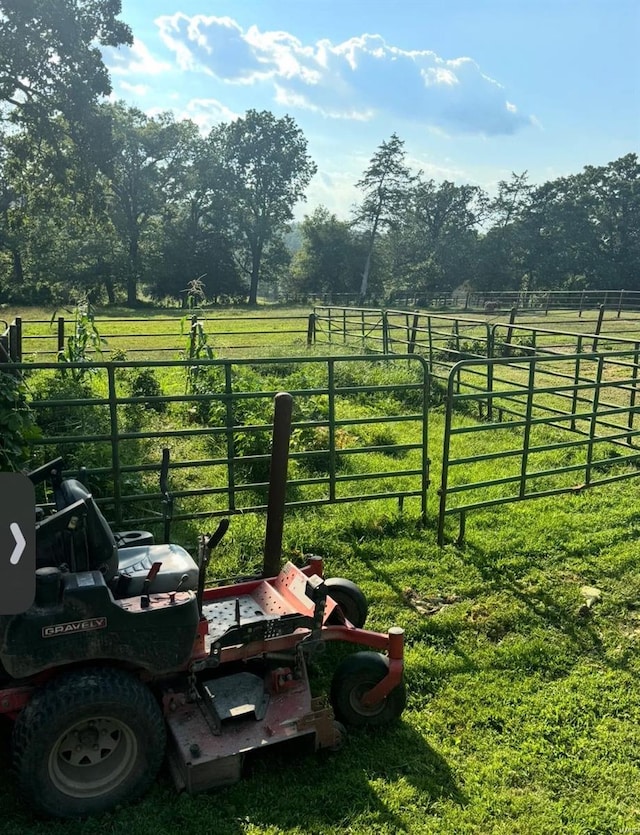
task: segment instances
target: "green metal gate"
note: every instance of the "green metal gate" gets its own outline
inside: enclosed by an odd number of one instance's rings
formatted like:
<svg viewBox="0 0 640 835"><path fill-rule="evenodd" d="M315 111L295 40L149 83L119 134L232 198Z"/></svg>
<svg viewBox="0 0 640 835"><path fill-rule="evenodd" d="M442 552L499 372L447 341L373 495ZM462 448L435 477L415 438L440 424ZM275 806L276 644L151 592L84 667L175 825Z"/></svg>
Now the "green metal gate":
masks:
<svg viewBox="0 0 640 835"><path fill-rule="evenodd" d="M640 455L637 429L639 361L637 349L606 352L461 361L453 367L448 377L438 527L438 543L445 543L445 519L452 515L459 517L459 542L464 538L466 512L531 498L561 494L638 476ZM483 452L468 454L475 446ZM487 463L493 471L487 476Z"/></svg>
<svg viewBox="0 0 640 835"><path fill-rule="evenodd" d="M295 397L287 508L384 499L416 499L425 519L429 473L428 442L429 372L424 358L391 356L280 357L230 360L64 363L14 363L11 369L24 373L32 390L36 380L57 381L59 397L33 399L31 405L50 428L33 449L35 463L53 457L61 450L77 460L78 449L86 449L94 460L75 461L87 467L85 475L107 515L119 526L144 527L160 521L159 507L164 495L157 485L163 448L171 448L169 484L178 485L170 491L179 504L173 520L203 519L233 513L265 511L274 397L284 387ZM172 392L132 395L124 384L127 373L159 372L172 383ZM90 377L91 387L71 386L75 396L63 397L74 371ZM185 375L201 374L199 393L185 392Z"/></svg>

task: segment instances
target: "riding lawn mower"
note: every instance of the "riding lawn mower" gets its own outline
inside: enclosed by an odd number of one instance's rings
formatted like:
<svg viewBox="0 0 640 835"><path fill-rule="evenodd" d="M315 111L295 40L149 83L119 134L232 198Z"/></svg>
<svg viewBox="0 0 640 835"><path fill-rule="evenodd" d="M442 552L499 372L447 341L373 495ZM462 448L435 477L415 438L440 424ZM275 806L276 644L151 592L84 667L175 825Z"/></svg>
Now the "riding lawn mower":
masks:
<svg viewBox="0 0 640 835"><path fill-rule="evenodd" d="M324 578L322 558L311 556L301 568L289 562L273 573L273 547L260 576L221 585L206 583L212 551L230 524L224 518L213 535L200 536L197 561L179 544L155 543L150 532L113 532L91 493L80 480L62 476L63 460L57 459L28 474L34 484L47 483L54 507L38 513L36 525L36 591L34 604L24 613L0 616L0 713L13 721L13 762L19 791L35 811L48 816L79 817L100 813L139 796L150 787L166 757L176 788L192 793L238 781L246 753L304 736L316 748L338 749L346 726L384 725L400 716L406 703L403 676L403 630L394 627L384 634L363 629L368 607L361 589L345 578ZM308 657L331 640L369 648L346 656L333 673L329 699L312 697L307 670ZM272 495L280 494L273 473L286 473L286 453L276 455L279 402L290 425L290 395L277 395L266 536L283 514L284 500L274 510Z"/></svg>

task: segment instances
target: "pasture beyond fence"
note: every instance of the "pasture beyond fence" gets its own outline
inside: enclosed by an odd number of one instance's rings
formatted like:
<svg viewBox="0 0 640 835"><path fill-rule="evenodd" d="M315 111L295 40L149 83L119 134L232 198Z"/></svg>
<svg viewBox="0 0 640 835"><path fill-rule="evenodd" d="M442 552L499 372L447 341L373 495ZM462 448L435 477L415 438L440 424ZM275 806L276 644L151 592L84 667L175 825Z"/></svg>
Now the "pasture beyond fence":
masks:
<svg viewBox="0 0 640 835"><path fill-rule="evenodd" d="M188 361L91 362L91 387L70 383L74 371L87 375L87 363L25 363L14 366L40 391L56 391L56 398L34 398L30 404L48 431L33 447L40 462L60 453L86 467L85 477L109 518L119 527L142 527L166 522L167 514L175 521L199 520L236 513L265 511L267 495L273 399L283 383L295 398L286 507L297 508L376 499L417 499L422 517L426 517L427 488L429 481L428 438L429 378L425 360L412 357L408 374L406 358L382 357L373 365L399 368L406 380L402 384L395 373L385 380L371 373L371 357L350 356ZM206 391L132 396L126 375L161 371L169 379L172 375L179 391L186 374L206 382ZM171 449L167 491L159 488L162 448ZM403 426L403 440L395 439L395 427ZM378 403L374 413L367 407L370 400ZM94 460L79 460L85 454ZM76 396L64 397L65 390Z"/></svg>
<svg viewBox="0 0 640 835"><path fill-rule="evenodd" d="M433 398L431 379L444 393L444 426L437 529L440 543L445 542L447 516L459 519L458 541L464 537L467 512L535 497L565 493L638 475L638 381L640 377L640 318L628 318L629 326L616 333L625 317L601 307L580 320L583 329L567 330L518 321L513 312L506 321L397 310L319 307L309 316L284 316L277 349L302 343L345 355L212 360L213 390L134 397L121 383L131 370L183 374L200 363L164 359L91 363L103 394L74 400L75 405L108 416L98 432L49 432L40 445L39 455L48 447L101 443L101 466L86 460L90 477L101 485L100 501L117 524L142 525L158 522L158 502L168 511L167 498L156 484L162 446L171 447L171 467L179 509L173 518L183 520L264 509L269 419L263 407L260 420L250 420L252 402L269 402L281 384L291 390L299 407L294 432L288 507L300 507L377 498L419 498L421 516L425 517L429 469L427 418ZM223 329L232 350L257 352L264 334L276 330L278 316L268 316ZM341 414L337 404L404 392L412 407L390 414L388 405L360 417ZM169 413L208 412L207 423L172 426L164 416L155 428L152 411L164 404ZM15 321L4 334L5 353L15 360L31 327ZM74 405L59 398L34 400L33 407L40 415ZM16 367L28 373L62 374L57 363L30 362ZM179 447L185 437L214 454L185 454ZM164 329L161 317L152 330L161 339L176 339L178 329ZM373 367L390 371L381 387L365 370ZM248 391L244 371L250 369L265 385ZM379 469L344 465L369 458L385 464ZM146 425L132 426L130 414L145 407ZM118 337L124 341L133 324L119 319ZM391 380L398 371L410 368L412 375ZM348 363L361 370L344 375ZM29 355L37 359L43 351L29 349ZM174 342L159 349L177 352ZM409 438L398 439L403 423ZM146 342L152 356L158 344ZM216 333L215 351L223 350ZM320 384L316 369L324 368ZM412 397L420 390L419 406Z"/></svg>

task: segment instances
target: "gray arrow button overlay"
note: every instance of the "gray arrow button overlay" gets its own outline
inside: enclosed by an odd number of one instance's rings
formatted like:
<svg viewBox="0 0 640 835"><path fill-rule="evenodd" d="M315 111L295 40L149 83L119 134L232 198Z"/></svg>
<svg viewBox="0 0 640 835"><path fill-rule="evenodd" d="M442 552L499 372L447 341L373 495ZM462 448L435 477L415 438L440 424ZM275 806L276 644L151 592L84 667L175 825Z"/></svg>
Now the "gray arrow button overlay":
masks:
<svg viewBox="0 0 640 835"><path fill-rule="evenodd" d="M0 477L0 615L11 615L23 612L30 608L35 597L35 488L31 481L23 474L1 472Z"/></svg>

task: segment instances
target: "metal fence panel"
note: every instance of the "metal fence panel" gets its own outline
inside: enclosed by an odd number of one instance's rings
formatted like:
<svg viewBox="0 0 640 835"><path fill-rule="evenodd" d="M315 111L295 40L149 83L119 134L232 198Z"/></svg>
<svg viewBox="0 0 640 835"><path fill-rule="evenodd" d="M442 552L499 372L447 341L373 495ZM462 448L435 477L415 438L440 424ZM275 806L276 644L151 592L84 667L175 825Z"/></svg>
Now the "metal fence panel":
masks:
<svg viewBox="0 0 640 835"><path fill-rule="evenodd" d="M637 422L638 348L631 350L591 353L543 355L460 361L450 371L447 388L438 527L438 542L444 542L446 516L457 515L460 521L459 540L464 537L466 512L530 498L562 494L637 476L640 457ZM477 412L482 419L453 419L454 414ZM486 462L492 462L493 473L487 478ZM491 380L485 389L477 383L484 378ZM483 451L470 454L468 450L479 448Z"/></svg>
<svg viewBox="0 0 640 835"><path fill-rule="evenodd" d="M295 401L286 505L290 508L381 499L416 499L425 518L429 473L428 440L429 376L425 359L415 356L284 357L225 360L13 364L14 369L24 373L32 392L31 405L46 430L34 450L37 463L60 454L87 468L84 475L108 517L119 527L144 527L162 521L161 503L168 500L157 485L163 448L170 448L171 500L178 502L172 520L205 519L222 515L266 510L273 398L285 382ZM147 380L159 371L171 392L137 391L131 381ZM185 379L198 380L198 386L185 387ZM81 453L94 460L78 460Z"/></svg>

